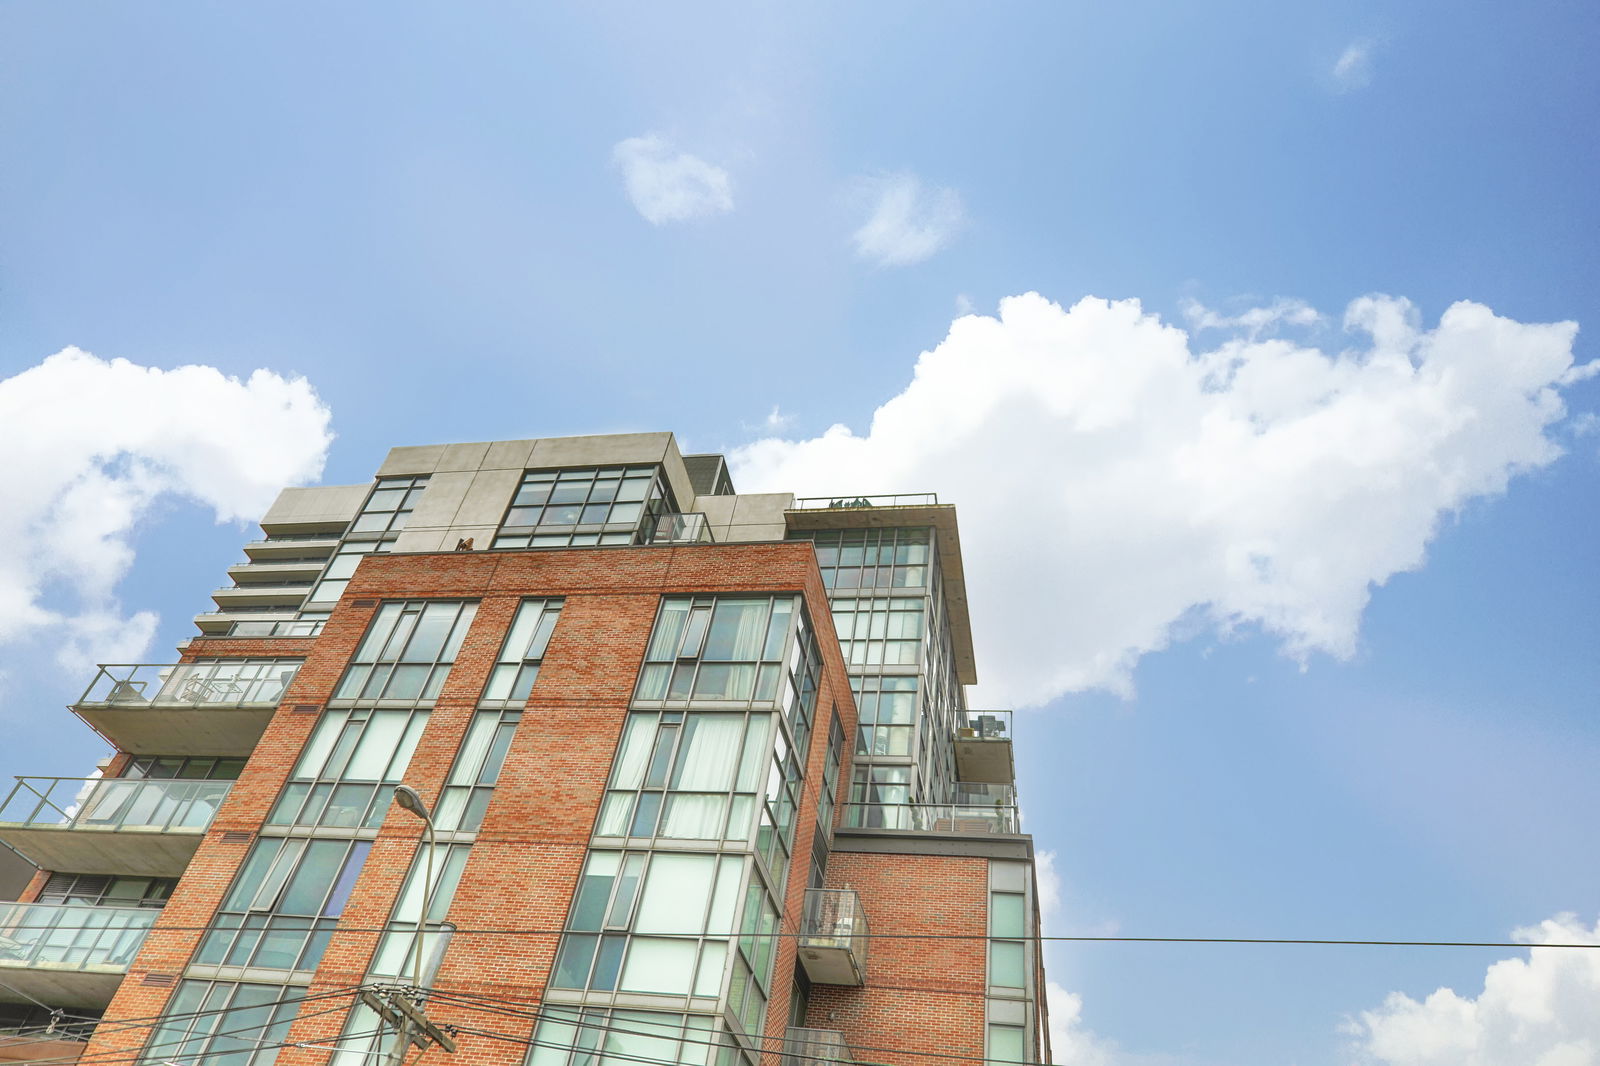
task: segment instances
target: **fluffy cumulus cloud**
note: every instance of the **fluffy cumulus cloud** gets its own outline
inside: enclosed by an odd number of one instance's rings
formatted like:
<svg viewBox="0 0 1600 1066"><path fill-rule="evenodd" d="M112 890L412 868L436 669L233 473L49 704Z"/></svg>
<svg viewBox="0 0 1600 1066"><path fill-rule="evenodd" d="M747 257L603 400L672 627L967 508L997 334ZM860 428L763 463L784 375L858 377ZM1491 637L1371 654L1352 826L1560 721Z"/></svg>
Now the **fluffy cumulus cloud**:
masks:
<svg viewBox="0 0 1600 1066"><path fill-rule="evenodd" d="M882 266L902 266L924 261L947 245L965 220L960 196L952 188L926 187L915 174L896 173L863 179L860 188L864 201L869 205L868 218L852 237L857 256Z"/></svg>
<svg viewBox="0 0 1600 1066"><path fill-rule="evenodd" d="M1600 949L1532 947L1527 959L1506 959L1489 966L1481 992L1473 998L1443 987L1419 1001L1396 991L1380 1007L1349 1021L1346 1029L1356 1040L1355 1055L1362 1064L1390 1066L1596 1066L1600 1059ZM1516 938L1534 944L1600 943L1600 924L1589 930L1572 915L1563 915L1516 933Z"/></svg>
<svg viewBox="0 0 1600 1066"><path fill-rule="evenodd" d="M628 197L641 216L653 224L686 221L733 210L732 187L727 171L693 155L679 151L660 135L650 134L621 141L613 149L613 162L621 172Z"/></svg>
<svg viewBox="0 0 1600 1066"><path fill-rule="evenodd" d="M1353 301L1343 318L1351 346L1330 352L1281 338L1253 339L1247 326L1203 349L1131 300L1085 299L1068 309L1031 293L1003 300L996 317L960 317L940 345L921 355L906 389L877 409L865 435L838 424L812 440L763 439L733 452L740 488L824 495L933 491L958 506L983 699L1033 705L1069 691L1100 688L1127 693L1138 657L1168 645L1178 624L1207 620L1220 631L1252 625L1276 636L1288 654L1350 656L1357 647L1359 621L1373 589L1396 573L1417 568L1442 521L1475 498L1500 493L1516 473L1548 465L1561 454L1552 430L1566 416L1561 389L1597 368L1574 369L1575 324L1521 324L1468 301L1452 305L1430 329L1406 300L1374 295Z"/></svg>
<svg viewBox="0 0 1600 1066"><path fill-rule="evenodd" d="M59 642L63 662L76 669L90 661L133 661L146 650L158 620L148 610L126 614L114 594L133 560L132 534L162 496L182 497L210 507L218 521L258 519L281 486L318 477L331 439L328 411L306 381L259 370L242 382L209 367L190 366L164 371L69 348L0 383L0 424L6 427L5 507L0 509L0 540L8 546L0 561L0 644L48 632Z"/></svg>

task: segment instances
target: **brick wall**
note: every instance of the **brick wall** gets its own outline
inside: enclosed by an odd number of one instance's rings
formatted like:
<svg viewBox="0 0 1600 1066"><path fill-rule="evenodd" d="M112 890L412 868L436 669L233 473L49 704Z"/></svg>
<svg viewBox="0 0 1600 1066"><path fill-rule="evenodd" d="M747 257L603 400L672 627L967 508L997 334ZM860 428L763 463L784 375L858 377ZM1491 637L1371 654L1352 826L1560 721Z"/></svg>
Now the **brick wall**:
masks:
<svg viewBox="0 0 1600 1066"><path fill-rule="evenodd" d="M784 931L793 932L800 914L831 710L836 703L847 737L854 734L855 709L810 544L774 544L660 548L367 556L319 638L213 639L190 643L185 656L304 656L304 664L107 1012L108 1021L86 1051L87 1056L127 1054L142 1045L147 1029L117 1029L113 1021L159 1015L172 989L145 984L147 975L180 975L203 935L190 927L209 923L250 846L224 835L257 833L319 717L289 712L294 704L324 706L381 600L408 598L477 599L479 610L404 777L434 804L516 607L525 596L565 596L565 606L449 913L459 928L435 983L442 989L539 1001L558 939L553 935L505 936L474 934L473 928L557 929L565 919L660 596L723 591L802 591L808 603L825 663L785 903ZM421 826L405 811L391 808L377 839L310 991L332 991L361 982L380 935L372 930L385 924L418 843ZM776 962L766 1031L775 1050L785 1027L795 944L785 937ZM527 1049L503 1042L467 1037L454 1063L520 1063ZM527 1037L533 1023L509 1017L481 1016L441 1003L437 1017ZM318 1044L339 1034L344 1010L297 1019L289 1039ZM290 1048L278 1056L283 1066L326 1062L326 1050Z"/></svg>

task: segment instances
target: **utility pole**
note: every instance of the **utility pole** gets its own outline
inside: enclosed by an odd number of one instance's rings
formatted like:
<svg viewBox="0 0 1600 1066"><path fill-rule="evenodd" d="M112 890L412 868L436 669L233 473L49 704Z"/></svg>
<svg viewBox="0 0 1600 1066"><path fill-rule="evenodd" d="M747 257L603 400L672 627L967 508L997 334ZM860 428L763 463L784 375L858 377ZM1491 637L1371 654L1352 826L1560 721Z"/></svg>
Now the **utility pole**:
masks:
<svg viewBox="0 0 1600 1066"><path fill-rule="evenodd" d="M402 1066L412 1045L424 1049L436 1044L449 1053L455 1053L457 1046L453 1038L426 1016L420 1001L420 989L397 986L381 986L373 990L363 989L357 994L361 1002L396 1030L396 1035L386 1058L386 1066Z"/></svg>

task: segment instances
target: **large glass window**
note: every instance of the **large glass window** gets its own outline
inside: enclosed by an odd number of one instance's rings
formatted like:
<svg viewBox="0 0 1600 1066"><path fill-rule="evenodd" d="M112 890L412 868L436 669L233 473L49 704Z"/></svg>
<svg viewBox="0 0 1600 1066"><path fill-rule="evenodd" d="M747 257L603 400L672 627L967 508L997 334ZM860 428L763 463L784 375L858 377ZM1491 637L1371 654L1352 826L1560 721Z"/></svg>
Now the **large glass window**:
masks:
<svg viewBox="0 0 1600 1066"><path fill-rule="evenodd" d="M820 674L820 657L799 597L791 596L666 597L662 603L635 695L635 703L779 704L802 754L807 750Z"/></svg>
<svg viewBox="0 0 1600 1066"><path fill-rule="evenodd" d="M635 712L628 716L609 788L595 833L602 837L650 837L741 841L749 839L772 746L772 713L682 712Z"/></svg>
<svg viewBox="0 0 1600 1066"><path fill-rule="evenodd" d="M247 761L242 758L137 756L132 759L121 776L128 778L207 780L236 780Z"/></svg>
<svg viewBox="0 0 1600 1066"><path fill-rule="evenodd" d="M524 704L529 696L564 601L557 599L536 599L523 601L509 629L496 665L491 673L483 695L483 701L507 701Z"/></svg>
<svg viewBox="0 0 1600 1066"><path fill-rule="evenodd" d="M319 581L308 597L305 606L329 607L340 599L361 560L368 554L385 553L393 549L394 538L379 540L348 540L341 544L330 560Z"/></svg>
<svg viewBox="0 0 1600 1066"><path fill-rule="evenodd" d="M866 597L847 596L831 598L830 604L837 632L846 663L851 667L895 665L915 666L921 664L924 629L925 601L922 597Z"/></svg>
<svg viewBox="0 0 1600 1066"><path fill-rule="evenodd" d="M313 839L263 838L257 841L216 916L214 929L204 940L195 961L200 964L314 971L350 896L371 845L368 841Z"/></svg>
<svg viewBox="0 0 1600 1066"><path fill-rule="evenodd" d="M720 997L727 960L728 939L735 931L745 860L742 856L691 853L594 850L588 856L551 982L552 987L704 997Z"/></svg>
<svg viewBox="0 0 1600 1066"><path fill-rule="evenodd" d="M419 848L370 969L372 975L410 977L415 971L416 953L419 949L418 924L424 922L420 944L425 984L436 971L448 941L449 929L444 922L469 854L470 846L465 844L440 845L435 849L430 862L426 843ZM423 888L431 871L433 879L428 898L428 914L422 919Z"/></svg>
<svg viewBox="0 0 1600 1066"><path fill-rule="evenodd" d="M376 828L381 823L390 800L393 785L400 782L427 721L427 711L374 709L330 709L322 715L268 820L270 824Z"/></svg>
<svg viewBox="0 0 1600 1066"><path fill-rule="evenodd" d="M271 1066L305 995L304 991L279 985L198 981L183 981L169 1002L162 1021L142 1051L144 1064L207 1062L239 1066Z"/></svg>
<svg viewBox="0 0 1600 1066"><path fill-rule="evenodd" d="M919 588L928 586L931 560L930 531L926 528L889 528L885 529L813 530L792 532L791 539L812 540L825 585L830 589Z"/></svg>
<svg viewBox="0 0 1600 1066"><path fill-rule="evenodd" d="M426 475L421 476L380 478L348 532L352 534L373 534L396 533L404 527L425 489L428 479Z"/></svg>
<svg viewBox="0 0 1600 1066"><path fill-rule="evenodd" d="M851 683L858 705L858 726L856 752L863 755L908 757L911 753L915 727L919 679L915 676L872 675L851 677Z"/></svg>
<svg viewBox="0 0 1600 1066"><path fill-rule="evenodd" d="M598 467L532 471L526 474L492 545L497 548L558 547L601 544L631 544L648 540L660 515L675 509L658 466Z"/></svg>
<svg viewBox="0 0 1600 1066"><path fill-rule="evenodd" d="M476 603L453 601L393 601L382 604L336 691L334 699L429 701L437 696L476 612Z"/></svg>
<svg viewBox="0 0 1600 1066"><path fill-rule="evenodd" d="M475 832L480 826L503 765L504 759L521 718L521 712L514 710L486 710L475 713L434 814L435 825L440 830Z"/></svg>
<svg viewBox="0 0 1600 1066"><path fill-rule="evenodd" d="M134 877L65 873L52 873L34 901L38 903L61 904L80 904L115 907L144 907L161 908L177 884L177 878Z"/></svg>
<svg viewBox="0 0 1600 1066"><path fill-rule="evenodd" d="M836 708L831 717L829 733L829 744L818 805L818 825L831 834L833 826L833 814L838 795L838 781L844 753L844 734Z"/></svg>
<svg viewBox="0 0 1600 1066"><path fill-rule="evenodd" d="M681 1014L652 1011L584 1009L545 1006L525 1066L639 1066L643 1064L709 1066L713 1061L728 1066L746 1063L716 1017L707 1015Z"/></svg>

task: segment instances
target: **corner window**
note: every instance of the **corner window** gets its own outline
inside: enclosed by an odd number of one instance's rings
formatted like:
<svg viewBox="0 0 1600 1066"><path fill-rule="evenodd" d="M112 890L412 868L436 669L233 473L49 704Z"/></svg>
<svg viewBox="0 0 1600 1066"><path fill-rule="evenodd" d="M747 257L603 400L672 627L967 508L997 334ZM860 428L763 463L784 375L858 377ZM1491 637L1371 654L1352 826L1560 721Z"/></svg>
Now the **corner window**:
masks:
<svg viewBox="0 0 1600 1066"><path fill-rule="evenodd" d="M525 475L492 546L497 548L560 547L602 544L630 544L648 541L660 516L676 510L658 465L630 467L596 467L533 471Z"/></svg>

